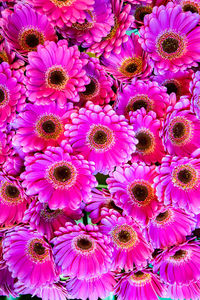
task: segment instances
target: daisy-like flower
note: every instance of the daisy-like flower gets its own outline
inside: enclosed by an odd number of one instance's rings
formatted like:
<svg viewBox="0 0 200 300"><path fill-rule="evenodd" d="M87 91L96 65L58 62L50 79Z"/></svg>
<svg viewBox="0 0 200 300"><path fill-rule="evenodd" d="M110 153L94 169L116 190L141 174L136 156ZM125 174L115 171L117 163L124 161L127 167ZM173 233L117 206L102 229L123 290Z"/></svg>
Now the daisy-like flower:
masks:
<svg viewBox="0 0 200 300"><path fill-rule="evenodd" d="M136 145L136 151L133 155L131 160L136 161L142 160L146 163L150 163L161 162L162 158L165 154L164 149L160 135L160 131L162 127L162 121L156 118L156 113L152 111L147 112L143 107L135 112L129 112L130 122L131 126L132 125L135 132L135 136L139 142Z"/></svg>
<svg viewBox="0 0 200 300"><path fill-rule="evenodd" d="M29 202L29 201L21 186L19 181L14 178L10 177L7 177L2 174L0 174L0 225L11 225L17 222L17 223L22 222L22 219L25 211Z"/></svg>
<svg viewBox="0 0 200 300"><path fill-rule="evenodd" d="M100 230L103 234L107 234L111 239L111 245L114 250L112 258L112 265L113 269L125 269L125 271L131 270L135 267L139 268L147 266L147 261L151 258L151 254L153 251L151 247L144 238L139 227L131 217L122 217L118 215L119 214L114 212L108 216L107 216L101 220L100 226Z"/></svg>
<svg viewBox="0 0 200 300"><path fill-rule="evenodd" d="M181 158L177 156L167 156L163 158L162 163L157 169L158 174L154 181L154 185L156 189L156 193L159 199L163 200L166 205L173 204L173 206L180 207L193 212L194 213L200 213L200 200L198 195L200 178L200 156L195 152L190 155L192 157L190 158L185 157Z"/></svg>
<svg viewBox="0 0 200 300"><path fill-rule="evenodd" d="M154 68L154 72L161 74L169 70L173 72L183 71L196 65L200 58L200 54L198 50L199 45L198 38L200 35L200 28L196 25L199 23L200 17L198 14L194 14L188 11L183 13L182 7L171 2L169 2L166 6L154 7L152 12L153 13L144 17L144 25L140 30L141 37L139 40L143 49L148 53L149 58L149 62Z"/></svg>
<svg viewBox="0 0 200 300"><path fill-rule="evenodd" d="M30 52L28 55L29 65L26 67L27 95L30 101L37 105L50 104L51 102L56 100L59 106L63 107L66 105L67 99L77 103L79 100L78 92L85 91L85 85L90 82L89 78L86 75L86 71L82 68L88 61L80 58L80 53L77 46L68 47L67 42L60 40L57 44L53 42L45 42L44 45L39 45L36 52Z"/></svg>
<svg viewBox="0 0 200 300"><path fill-rule="evenodd" d="M5 37L11 48L26 56L28 52L36 50L39 44L43 45L45 41L56 41L57 39L53 26L49 22L46 16L42 15L35 11L28 5L19 3L14 6L14 12L5 19L4 20L4 26L3 28Z"/></svg>
<svg viewBox="0 0 200 300"><path fill-rule="evenodd" d="M199 251L200 241L190 241L183 244L175 246L166 250L156 257L154 263L154 272L160 271L160 279L164 282L171 284L175 284L179 285L188 284L196 281L200 279L200 255Z"/></svg>
<svg viewBox="0 0 200 300"><path fill-rule="evenodd" d="M199 138L200 130L200 120L196 116L190 109L190 100L186 97L181 97L181 100L176 103L175 106L170 106L168 109L165 121L162 128L161 133L165 149L168 153L172 155L183 156L190 156L191 153L200 147L200 142Z"/></svg>
<svg viewBox="0 0 200 300"><path fill-rule="evenodd" d="M65 127L65 134L69 141L73 149L79 151L87 160L95 162L95 173L101 172L100 173L108 174L109 171L113 170L115 166L119 165L131 159L131 155L135 150L135 145L137 142L132 126L129 125L124 116L118 116L109 104L103 108L88 101L85 108L81 108L78 112L71 115L72 121L71 119L72 124L67 124Z"/></svg>
<svg viewBox="0 0 200 300"><path fill-rule="evenodd" d="M39 12L46 15L52 25L57 26L61 28L65 25L71 26L72 24L77 22L82 23L84 23L88 11L93 11L94 0L27 0L25 1L29 3Z"/></svg>
<svg viewBox="0 0 200 300"><path fill-rule="evenodd" d="M86 101L90 101L96 104L103 105L115 100L116 96L113 90L112 91L113 80L106 72L102 66L100 64L98 59L93 57L90 58L87 54L82 54L81 58L85 58L88 59L88 63L84 67L84 71L85 69L86 73L90 80L90 83L85 86L86 90L82 92L79 93L80 97L80 100L79 105L84 105Z"/></svg>
<svg viewBox="0 0 200 300"><path fill-rule="evenodd" d="M16 134L13 138L12 142L15 147L19 147L23 149L23 152L27 153L33 151L40 151L44 149L48 146L59 146L61 142L65 139L64 134L64 125L68 122L70 114L73 112L73 105L68 103L65 108L61 108L54 103L50 103L49 105L44 105L38 106L31 104L27 104L23 111L17 117L13 123L13 126L16 130Z"/></svg>
<svg viewBox="0 0 200 300"><path fill-rule="evenodd" d="M87 275L87 279L95 277L105 273L110 269L111 261L112 249L109 245L109 240L107 237L100 233L98 227L93 225L85 225L81 223L77 225L73 225L70 223L66 223L65 227L61 227L59 231L56 234L58 235L52 241L54 245L53 250L55 261L59 267L61 267L62 272L72 277L76 277L83 280Z"/></svg>
<svg viewBox="0 0 200 300"><path fill-rule="evenodd" d="M145 270L142 270L138 271L133 271L126 273L126 272L118 275L118 281L115 287L114 291L117 296L117 299L122 300L137 300L146 299L157 300L159 295L159 297L160 297L164 296L165 292L165 288L163 283L160 281L158 276L149 271Z"/></svg>
<svg viewBox="0 0 200 300"><path fill-rule="evenodd" d="M47 204L40 203L39 201L35 200L34 200L26 211L24 215L23 222L29 224L31 228L35 229L36 230L40 233L46 236L48 240L52 239L55 235L54 232L60 228L58 227L64 226L66 222L71 222L72 224L76 224L74 220L69 217L70 216L70 210L66 209L61 209L51 210L48 206ZM79 213L78 211L77 214L78 215L78 212L80 217L79 220L81 217L81 213L79 208ZM76 212L72 211L72 217L76 214L74 213Z"/></svg>
<svg viewBox="0 0 200 300"><path fill-rule="evenodd" d="M22 109L25 103L25 88L23 84L24 79L24 75L22 71L20 70L11 70L9 64L6 62L4 62L0 64L0 127L5 126L5 122L8 122L13 121L16 115L17 110L19 113Z"/></svg>
<svg viewBox="0 0 200 300"><path fill-rule="evenodd" d="M101 61L104 65L107 72L113 75L114 77L122 82L130 82L134 78L145 78L151 73L152 69L148 66L147 61L146 55L138 41L139 36L133 34L129 37L127 42L122 44L121 52L119 54L111 53L109 58L102 57Z"/></svg>
<svg viewBox="0 0 200 300"><path fill-rule="evenodd" d="M57 209L68 208L72 210L80 209L81 201L86 199L89 196L91 189L95 187L97 183L95 177L91 174L95 171L94 164L87 161L80 155L71 155L71 147L64 148L64 146L60 147L50 147L50 145L44 153L37 153L32 156L27 156L25 159L25 172L20 175L23 180L22 185L27 189L26 193L29 195L38 195L39 202L47 203L51 210Z"/></svg>
<svg viewBox="0 0 200 300"><path fill-rule="evenodd" d="M123 87L122 88L121 92L118 93L117 101L115 110L119 114L124 114L128 118L130 111L136 111L144 107L148 113L151 110L155 111L158 117L161 118L165 116L167 108L170 104L170 98L167 92L165 87L160 87L157 82L144 82L141 80L136 80L134 79L131 84Z"/></svg>
<svg viewBox="0 0 200 300"><path fill-rule="evenodd" d="M109 57L109 56L112 51L118 55L121 51L121 45L128 40L128 35L126 35L126 31L130 26L134 19L134 18L130 13L131 8L130 4L123 6L123 1L119 0L111 0L113 15L114 13L114 24L111 29L107 36L103 37L101 41L93 43L88 49L87 51L90 52L95 53L97 56L104 55L104 57Z"/></svg>
<svg viewBox="0 0 200 300"><path fill-rule="evenodd" d="M153 217L160 206L153 185L153 181L156 175L155 166L148 166L143 163L134 163L131 165L125 165L122 167L117 167L107 180L109 190L116 200L116 204L120 207L122 207L124 211L127 215L132 217L138 221L141 225L148 224L149 218Z"/></svg>
<svg viewBox="0 0 200 300"><path fill-rule="evenodd" d="M95 300L99 298L104 299L109 296L110 293L113 292L114 285L116 284L114 277L111 272L94 277L88 278L87 277L81 280L76 277L75 278L71 278L66 284L67 289L71 297L80 299L85 300L88 298L91 300Z"/></svg>
<svg viewBox="0 0 200 300"><path fill-rule="evenodd" d="M175 284L171 285L167 285L167 296L175 300L186 300L197 299L199 298L200 290L200 280L194 282L190 282L189 284L183 284L179 285Z"/></svg>
<svg viewBox="0 0 200 300"><path fill-rule="evenodd" d="M28 286L36 288L49 283L53 283L54 281L58 280L58 272L55 266L52 254L51 246L44 240L43 236L37 233L32 231L27 227L18 227L13 228L7 232L3 240L3 249L4 253L3 256L5 260L9 270L12 274L12 277L17 277L19 281L23 283Z"/></svg>
<svg viewBox="0 0 200 300"><path fill-rule="evenodd" d="M181 5L183 11L185 12L190 11L191 13L195 13L200 14L200 4L198 0L175 0L174 2Z"/></svg>
<svg viewBox="0 0 200 300"><path fill-rule="evenodd" d="M154 248L166 248L174 245L178 243L182 243L186 241L186 236L191 234L194 229L196 225L196 221L194 217L187 213L183 210L178 208L174 208L169 206L170 207L163 207L157 214L154 218L149 221L148 227L148 231L151 242Z"/></svg>

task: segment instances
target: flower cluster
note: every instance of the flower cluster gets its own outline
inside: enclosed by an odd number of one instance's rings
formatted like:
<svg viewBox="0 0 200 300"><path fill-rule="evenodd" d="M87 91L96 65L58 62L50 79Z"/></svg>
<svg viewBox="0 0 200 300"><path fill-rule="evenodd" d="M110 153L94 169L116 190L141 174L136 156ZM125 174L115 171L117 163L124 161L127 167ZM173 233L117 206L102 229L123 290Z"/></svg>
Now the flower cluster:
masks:
<svg viewBox="0 0 200 300"><path fill-rule="evenodd" d="M200 292L200 138L200 5L198 0L9 0L0 2L0 295L16 297L28 294L46 300L63 300L67 299L96 300L115 295L118 300L154 300L165 296L181 300L198 299Z"/></svg>

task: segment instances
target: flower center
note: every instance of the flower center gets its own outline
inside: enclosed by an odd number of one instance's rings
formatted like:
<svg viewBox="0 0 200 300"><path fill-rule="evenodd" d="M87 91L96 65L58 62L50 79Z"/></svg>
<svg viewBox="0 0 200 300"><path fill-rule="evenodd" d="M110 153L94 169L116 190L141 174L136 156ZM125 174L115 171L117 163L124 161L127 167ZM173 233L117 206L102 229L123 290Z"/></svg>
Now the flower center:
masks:
<svg viewBox="0 0 200 300"><path fill-rule="evenodd" d="M16 198L19 197L20 193L17 187L12 185L7 185L5 190L5 194L6 193L8 197L12 198Z"/></svg>
<svg viewBox="0 0 200 300"><path fill-rule="evenodd" d="M134 202L137 206L141 206L143 207L147 205L155 198L154 191L151 185L148 181L142 180L136 180L128 186L128 192L130 197Z"/></svg>
<svg viewBox="0 0 200 300"><path fill-rule="evenodd" d="M184 170L179 171L178 175L178 179L183 183L187 184L188 183L192 180L192 175L190 171L191 170L186 169L182 169Z"/></svg>
<svg viewBox="0 0 200 300"><path fill-rule="evenodd" d="M135 11L135 19L140 22L143 22L144 20L145 15L153 13L152 12L152 8L147 6L140 6L142 7L138 7Z"/></svg>
<svg viewBox="0 0 200 300"><path fill-rule="evenodd" d="M75 29L80 31L84 31L93 27L94 23L94 17L91 11L85 11L86 15L87 15L87 19L85 19L84 23L79 23L77 22L72 24L72 28L76 28Z"/></svg>
<svg viewBox="0 0 200 300"><path fill-rule="evenodd" d="M143 60L142 62L142 57L138 56L139 57L131 57L124 60L122 64L119 68L119 72L120 72L126 76L127 77L132 77L142 72L142 66Z"/></svg>
<svg viewBox="0 0 200 300"><path fill-rule="evenodd" d="M42 247L44 246L40 243L38 242L34 244L33 249L36 254L40 255L44 255L45 251L45 247Z"/></svg>
<svg viewBox="0 0 200 300"><path fill-rule="evenodd" d="M193 124L188 120L183 117L176 117L170 122L168 132L169 130L169 137L172 143L179 146L183 145L189 142L191 138L193 130Z"/></svg>
<svg viewBox="0 0 200 300"><path fill-rule="evenodd" d="M162 43L162 47L164 51L168 53L172 53L176 52L179 46L179 44L178 40L177 40L174 38L169 37L165 39Z"/></svg>
<svg viewBox="0 0 200 300"><path fill-rule="evenodd" d="M92 98L96 96L97 94L98 96L99 90L99 85L98 81L94 78L90 76L89 76L91 81L90 82L89 84L85 86L86 90L85 91L80 93L82 98L87 100Z"/></svg>
<svg viewBox="0 0 200 300"><path fill-rule="evenodd" d="M30 259L35 263L43 263L47 260L49 260L49 251L47 247L45 245L43 240L39 238L33 238L27 245L27 250L26 250Z"/></svg>
<svg viewBox="0 0 200 300"><path fill-rule="evenodd" d="M77 0L50 0L54 5L58 7L70 6Z"/></svg>
<svg viewBox="0 0 200 300"><path fill-rule="evenodd" d="M51 114L50 115L46 115L40 116L38 120L35 125L36 132L38 135L40 137L46 140L51 140L49 139L55 140L59 138L63 131L63 126L61 122L58 117Z"/></svg>
<svg viewBox="0 0 200 300"><path fill-rule="evenodd" d="M130 283L133 284L140 286L142 286L151 280L151 274L148 274L141 271L137 271L137 272L132 275L131 275L130 279Z"/></svg>
<svg viewBox="0 0 200 300"><path fill-rule="evenodd" d="M82 238L77 241L77 245L80 249L85 250L87 250L91 248L92 247L92 243L89 239L85 238Z"/></svg>
<svg viewBox="0 0 200 300"><path fill-rule="evenodd" d="M161 222L167 219L169 215L168 209L167 211L163 212L158 214L156 218L156 221Z"/></svg>
<svg viewBox="0 0 200 300"><path fill-rule="evenodd" d="M107 135L104 131L100 130L98 131L96 131L93 137L94 140L96 144L101 144L101 145L106 143L107 141Z"/></svg>
<svg viewBox="0 0 200 300"><path fill-rule="evenodd" d="M120 248L125 249L133 248L138 240L138 236L136 231L129 225L123 224L125 225L118 225L112 230L111 235L115 244Z"/></svg>
<svg viewBox="0 0 200 300"><path fill-rule="evenodd" d="M148 190L146 186L144 185L137 184L132 188L132 192L134 196L136 199L137 200L140 202L141 201L145 201L145 200L148 196Z"/></svg>
<svg viewBox="0 0 200 300"><path fill-rule="evenodd" d="M1 51L0 54L0 64L3 62L9 62L8 57L5 51Z"/></svg>
<svg viewBox="0 0 200 300"><path fill-rule="evenodd" d="M180 260L186 256L187 252L188 251L183 250L179 249L181 250L176 251L174 255L170 257L173 258L175 260Z"/></svg>
<svg viewBox="0 0 200 300"><path fill-rule="evenodd" d="M52 120L47 120L49 121L45 121L42 125L43 130L47 133L54 133L56 128L56 127Z"/></svg>
<svg viewBox="0 0 200 300"><path fill-rule="evenodd" d="M173 134L174 138L180 138L184 136L185 132L185 125L182 123L179 122L177 123L173 126Z"/></svg>
<svg viewBox="0 0 200 300"><path fill-rule="evenodd" d="M195 7L195 4L187 3L186 4L182 6L183 11L185 12L189 11L193 13L199 13L199 11L197 7Z"/></svg>
<svg viewBox="0 0 200 300"><path fill-rule="evenodd" d="M45 37L44 37L43 33L39 32L37 29L33 28L29 29L23 29L20 33L18 37L18 40L21 48L26 51L32 51L37 50L37 46L40 44L41 45L43 45L45 41Z"/></svg>
<svg viewBox="0 0 200 300"><path fill-rule="evenodd" d="M69 180L71 177L71 172L70 168L64 165L65 166L60 166L54 169L53 175L56 179L57 180L61 182L65 182Z"/></svg>
<svg viewBox="0 0 200 300"><path fill-rule="evenodd" d="M101 125L93 125L89 131L86 137L90 148L97 151L106 151L110 149L114 144L115 142L115 138L112 130L109 128L105 126Z"/></svg>
<svg viewBox="0 0 200 300"><path fill-rule="evenodd" d="M9 93L7 89L7 88L2 85L0 85L0 108L2 108L6 106L9 101Z"/></svg>
<svg viewBox="0 0 200 300"><path fill-rule="evenodd" d="M153 152L154 148L154 138L152 134L152 133L147 130L143 131L144 130L140 131L134 136L138 139L138 144L136 144L136 147L139 152L143 152L143 154L148 154L152 152Z"/></svg>
<svg viewBox="0 0 200 300"><path fill-rule="evenodd" d="M131 238L131 236L129 232L125 230L121 230L118 234L118 238L120 242L125 243L127 243Z"/></svg>
<svg viewBox="0 0 200 300"><path fill-rule="evenodd" d="M1 195L1 202L5 202L8 205L16 205L23 201L23 198L22 200L21 195L19 189L14 185L11 182L7 181L2 184L0 193Z"/></svg>
<svg viewBox="0 0 200 300"><path fill-rule="evenodd" d="M170 95L171 93L175 93L176 95L179 94L179 87L175 81L167 81L167 82L163 84L167 89L167 93Z"/></svg>
<svg viewBox="0 0 200 300"><path fill-rule="evenodd" d="M196 171L193 166L189 165L185 164L187 165L182 165L175 167L172 173L172 180L175 186L179 187L182 189L192 189L197 183L198 179L198 175Z"/></svg>
<svg viewBox="0 0 200 300"><path fill-rule="evenodd" d="M141 94L142 95L137 95L131 98L130 99L127 106L126 107L125 115L127 116L130 111L136 111L137 109L141 109L143 106L147 112L151 110L152 110L152 102L148 97L147 95Z"/></svg>
<svg viewBox="0 0 200 300"><path fill-rule="evenodd" d="M65 70L62 67L58 66L54 66L50 68L49 68L46 73L45 75L46 79L46 83L49 88L52 88L58 90L63 90L65 87L69 79L67 75Z"/></svg>

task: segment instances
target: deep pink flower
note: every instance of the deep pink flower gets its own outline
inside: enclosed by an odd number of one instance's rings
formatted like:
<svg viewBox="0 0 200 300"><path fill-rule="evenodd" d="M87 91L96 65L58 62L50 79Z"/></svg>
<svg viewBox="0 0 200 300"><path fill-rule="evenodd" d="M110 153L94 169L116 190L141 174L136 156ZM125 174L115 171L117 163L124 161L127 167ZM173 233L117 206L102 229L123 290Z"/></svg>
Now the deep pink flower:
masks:
<svg viewBox="0 0 200 300"><path fill-rule="evenodd" d="M8 231L3 241L3 249L4 253L3 256L5 260L9 270L12 274L13 277L17 277L20 281L28 286L36 288L41 286L45 284L52 283L58 279L58 272L56 269L52 254L51 246L44 240L42 235L32 231L26 227L16 227Z"/></svg>
<svg viewBox="0 0 200 300"><path fill-rule="evenodd" d="M176 208L170 207L164 207L160 210L154 218L149 221L148 227L148 231L151 242L154 248L166 248L174 245L186 241L186 236L191 234L194 229L196 225L196 221L194 217L184 211L183 209Z"/></svg>
<svg viewBox="0 0 200 300"><path fill-rule="evenodd" d="M77 46L68 47L67 42L62 40L57 43L51 42L45 42L44 45L39 45L36 52L30 52L28 55L29 64L26 68L26 77L27 95L30 101L37 105L50 104L51 102L56 100L59 106L64 107L68 99L74 102L79 102L79 97L78 92L85 91L85 85L89 83L89 79L86 75L86 71L82 67L87 63L87 59L81 59L79 50Z"/></svg>
<svg viewBox="0 0 200 300"><path fill-rule="evenodd" d="M160 206L153 185L153 181L156 175L155 166L148 166L143 163L134 163L131 165L125 165L122 167L117 167L107 180L109 190L116 200L116 204L120 207L122 207L124 211L127 215L132 217L143 225L148 224L149 218L153 217Z"/></svg>
<svg viewBox="0 0 200 300"><path fill-rule="evenodd" d="M90 225L85 225L81 223L77 225L73 225L70 223L66 223L65 227L61 227L59 231L56 234L58 235L52 241L54 245L53 250L55 261L61 269L63 273L73 277L77 276L78 279L92 278L98 276L107 272L110 268L111 264L111 260L112 250L109 244L109 239L105 236L99 232L98 226Z"/></svg>
<svg viewBox="0 0 200 300"><path fill-rule="evenodd" d="M200 280L194 282L190 282L189 284L184 284L178 285L176 284L167 286L167 296L175 300L186 300L197 299L199 298L200 290Z"/></svg>
<svg viewBox="0 0 200 300"><path fill-rule="evenodd" d="M199 1L197 0L174 0L172 1L176 3L176 4L180 4L182 8L182 9L184 12L189 11L193 13L197 13L200 14L200 8Z"/></svg>
<svg viewBox="0 0 200 300"><path fill-rule="evenodd" d="M126 86L122 87L122 89L118 94L117 102L116 105L116 109L115 109L118 114L124 114L128 119L128 113L131 111L135 111L143 107L145 108L147 112L152 110L156 112L157 116L160 118L165 116L167 108L170 104L170 98L166 91L166 87L160 87L157 82L144 82L141 80L133 80L131 84Z"/></svg>
<svg viewBox="0 0 200 300"><path fill-rule="evenodd" d="M147 265L147 261L151 258L151 254L153 251L152 247L146 241L143 236L140 228L135 222L133 218L127 216L123 217L119 216L118 213L113 213L107 216L101 220L100 226L100 230L103 234L107 234L111 239L111 245L114 250L112 258L112 268L115 269L119 268L121 269L125 269L125 271L132 270L134 267L139 268L145 267Z"/></svg>
<svg viewBox="0 0 200 300"><path fill-rule="evenodd" d="M11 69L17 69L24 68L25 62L23 59L21 59L17 53L9 47L8 43L4 40L5 41L0 42L0 63L5 62L6 62L10 65ZM1 37L1 33L0 35Z"/></svg>
<svg viewBox="0 0 200 300"><path fill-rule="evenodd" d="M130 124L132 125L135 132L135 136L138 141L136 145L136 152L132 156L132 161L137 161L141 160L148 164L159 162L160 163L165 153L161 138L160 137L160 131L162 127L162 121L156 118L156 113L152 111L146 112L145 108L142 107L141 109L134 112L129 113L130 120Z"/></svg>
<svg viewBox="0 0 200 300"><path fill-rule="evenodd" d="M144 25L140 30L141 37L139 40L143 49L149 54L149 62L154 69L154 72L162 74L166 71L170 70L171 72L183 71L192 66L196 66L200 58L198 37L200 36L200 28L197 26L199 22L200 16L197 14L193 14L189 11L185 12L182 11L182 7L171 2L169 2L166 6L154 7L152 13L144 17Z"/></svg>
<svg viewBox="0 0 200 300"><path fill-rule="evenodd" d="M109 171L113 170L115 166L119 165L131 159L131 155L135 150L136 141L134 132L132 128L128 123L124 116L118 116L109 104L103 108L88 101L85 108L81 108L78 112L71 115L71 119L72 124L64 126L66 129L65 134L68 139L69 137L69 142L74 150L79 151L87 160L95 162L95 173L101 172L100 173L108 174Z"/></svg>
<svg viewBox="0 0 200 300"><path fill-rule="evenodd" d="M81 201L88 197L92 188L96 186L96 178L91 174L95 171L94 164L87 161L80 155L71 155L71 147L50 147L50 145L44 153L37 153L32 156L26 156L25 161L26 171L20 175L23 180L22 185L27 188L26 194L31 195L37 195L40 202L47 203L51 210L57 209L68 208L71 210L79 209L81 205Z"/></svg>
<svg viewBox="0 0 200 300"><path fill-rule="evenodd" d="M11 296L15 298L18 296L14 288L14 283L16 280L16 278L13 278L11 272L10 273L7 267L2 268L4 269L0 269L0 295L3 296L7 296L7 297Z"/></svg>
<svg viewBox="0 0 200 300"><path fill-rule="evenodd" d="M35 11L28 5L19 3L14 6L14 12L7 17L3 19L4 23L3 29L7 41L11 48L25 56L28 52L36 50L39 44L43 45L45 41L56 41L57 39L53 26L49 22L46 15L42 15Z"/></svg>

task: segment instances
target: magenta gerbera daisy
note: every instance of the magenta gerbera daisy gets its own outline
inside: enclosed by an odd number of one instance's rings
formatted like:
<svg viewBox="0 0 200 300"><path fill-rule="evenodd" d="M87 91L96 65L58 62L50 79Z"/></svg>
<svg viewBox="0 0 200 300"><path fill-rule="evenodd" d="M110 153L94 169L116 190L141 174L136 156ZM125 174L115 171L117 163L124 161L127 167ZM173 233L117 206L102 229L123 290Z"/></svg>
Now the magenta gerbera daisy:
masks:
<svg viewBox="0 0 200 300"><path fill-rule="evenodd" d="M70 295L74 298L85 300L89 298L92 299L99 299L99 298L103 299L106 297L108 297L111 292L113 292L114 285L116 284L116 280L114 278L113 274L110 272L98 276L89 278L79 279L77 277L69 279L69 280L66 285L68 291Z"/></svg>
<svg viewBox="0 0 200 300"><path fill-rule="evenodd" d="M115 110L119 114L124 114L128 118L129 111L135 111L144 107L148 113L151 110L155 111L158 117L161 118L165 116L167 108L170 104L170 99L165 87L160 87L157 82L144 82L141 80L136 80L134 79L130 85L127 85L121 88L123 89L118 93L118 96Z"/></svg>
<svg viewBox="0 0 200 300"><path fill-rule="evenodd" d="M22 148L25 153L36 151L40 151L44 149L48 146L59 146L61 142L65 139L64 134L64 125L68 122L70 114L73 112L73 105L68 103L64 108L61 108L54 103L50 103L49 105L44 105L38 106L31 104L27 104L23 111L18 115L13 124L13 125L16 130L16 134L13 138L12 142L14 146Z"/></svg>
<svg viewBox="0 0 200 300"><path fill-rule="evenodd" d="M190 109L190 100L186 97L181 97L181 100L173 106L169 107L164 124L163 125L163 129L161 132L164 146L167 152L172 155L186 156L190 156L191 152L195 151L196 149L200 147L200 141L199 137L200 131L200 120L196 116Z"/></svg>
<svg viewBox="0 0 200 300"><path fill-rule="evenodd" d="M81 201L88 197L92 188L96 186L96 179L92 174L95 170L94 163L88 162L80 155L71 155L71 147L50 147L50 145L44 153L37 153L32 156L27 156L25 159L25 172L20 175L23 180L22 185L27 189L26 193L29 195L38 195L39 202L48 203L51 210L57 209L68 208L72 210L80 209Z"/></svg>
<svg viewBox="0 0 200 300"><path fill-rule="evenodd" d="M185 12L182 11L182 7L171 2L170 2L165 6L155 7L152 12L153 13L144 17L144 25L140 30L140 34L141 36L139 40L143 49L149 54L149 63L153 66L156 73L162 74L166 71L171 70L172 72L183 71L192 66L197 66L200 56L198 49L199 47L199 42L198 38L200 35L200 28L196 25L199 23L200 17L198 14L194 14L189 11Z"/></svg>
<svg viewBox="0 0 200 300"><path fill-rule="evenodd" d="M200 242L198 241L190 241L180 245L178 245L168 249L156 257L154 264L154 272L160 271L160 276L161 280L167 283L180 285L187 284L199 280L200 276L200 254L199 250Z"/></svg>
<svg viewBox="0 0 200 300"><path fill-rule="evenodd" d="M189 11L193 13L197 13L200 14L200 4L198 0L176 0L173 2L180 4L182 8L182 9L184 12Z"/></svg>
<svg viewBox="0 0 200 300"><path fill-rule="evenodd" d="M145 240L139 227L131 217L122 217L113 212L112 215L102 218L100 225L100 230L103 234L107 234L111 239L111 245L114 250L112 258L112 265L113 269L125 269L125 271L131 270L135 267L138 268L145 267L148 261L151 257L153 250L149 244Z"/></svg>
<svg viewBox="0 0 200 300"><path fill-rule="evenodd" d="M87 275L87 279L106 273L110 269L111 261L112 249L109 245L109 240L107 237L100 233L98 227L93 225L85 225L81 223L77 225L73 225L70 223L66 223L65 227L61 227L56 236L52 241L54 245L53 250L55 261L61 269L63 273L73 277L77 276L78 279L85 279Z"/></svg>
<svg viewBox="0 0 200 300"><path fill-rule="evenodd" d="M156 191L158 198L163 200L166 205L173 203L172 204L177 207L180 207L195 213L200 213L200 201L198 193L199 189L200 173L200 160L199 156L195 157L195 153L191 154L191 158L185 157L181 158L177 156L167 156L163 158L162 163L157 169L158 176L154 179Z"/></svg>
<svg viewBox="0 0 200 300"><path fill-rule="evenodd" d="M143 107L135 112L129 112L130 122L131 126L132 125L135 132L135 136L138 141L136 145L136 152L132 156L132 161L136 161L141 160L147 163L152 163L161 162L162 158L165 154L164 149L160 135L160 131L162 127L162 122L157 117L155 112L151 111L147 113Z"/></svg>
<svg viewBox="0 0 200 300"><path fill-rule="evenodd" d="M132 126L130 126L124 116L118 116L109 104L103 108L88 101L85 108L81 108L77 113L72 114L72 124L64 126L66 129L65 134L74 150L79 151L87 160L95 162L95 173L101 172L100 173L108 174L109 171L113 170L115 166L119 165L131 159L131 155L135 150L135 145L137 142Z"/></svg>
<svg viewBox="0 0 200 300"><path fill-rule="evenodd" d="M151 242L154 248L166 248L174 245L178 243L182 243L186 241L186 236L191 234L195 228L196 224L196 219L190 214L187 213L182 209L170 207L164 207L160 210L154 218L149 221L148 227L148 231Z"/></svg>
<svg viewBox="0 0 200 300"><path fill-rule="evenodd" d="M12 274L13 277L17 277L20 281L28 286L33 287L39 287L46 284L51 283L58 280L58 272L55 266L52 254L51 246L44 240L43 236L37 233L32 231L26 227L20 227L16 226L18 227L13 228L7 232L3 240L3 249L4 253L3 256L5 260L9 270Z"/></svg>
<svg viewBox="0 0 200 300"><path fill-rule="evenodd" d="M122 44L121 52L119 54L111 53L108 59L103 56L101 60L105 67L106 71L113 75L114 77L122 82L130 82L134 78L145 78L152 72L152 68L148 66L147 61L146 55L138 41L139 37L133 34L129 37L127 42Z"/></svg>
<svg viewBox="0 0 200 300"><path fill-rule="evenodd" d="M11 70L9 64L6 62L4 62L0 64L0 124L1 122L0 127L4 126L6 121L7 122L13 121L14 117L15 119L16 113L17 111L21 111L25 103L25 88L23 83L24 79L24 73L20 70Z"/></svg>
<svg viewBox="0 0 200 300"><path fill-rule="evenodd" d="M14 49L25 56L28 52L36 50L39 44L43 45L45 41L56 41L57 39L53 26L49 22L46 16L40 14L32 9L29 5L23 4L16 4L14 7L14 12L6 18L4 20L4 34L8 43L9 43L10 47Z"/></svg>
<svg viewBox="0 0 200 300"><path fill-rule="evenodd" d="M153 274L151 271L147 270L142 270L138 271L133 271L126 273L127 272L117 275L118 281L115 287L114 292L117 296L117 299L122 300L137 300L146 299L157 300L159 295L159 297L161 297L165 295L166 295L164 284L160 282L158 275Z"/></svg>
<svg viewBox="0 0 200 300"><path fill-rule="evenodd" d="M52 24L52 25L57 26L61 28L65 25L67 25L71 26L72 24L77 22L84 23L87 13L87 11L91 11L93 10L94 0L26 0L26 2L30 3L32 6L42 14L45 14L49 20Z"/></svg>
<svg viewBox="0 0 200 300"><path fill-rule="evenodd" d="M148 166L143 163L134 163L131 165L125 165L122 167L117 167L107 180L109 190L116 200L116 204L123 209L126 214L136 219L143 225L148 223L149 219L153 217L160 206L153 185L153 181L156 175L155 166Z"/></svg>
<svg viewBox="0 0 200 300"><path fill-rule="evenodd" d="M38 105L42 104L50 104L51 102L56 100L60 107L66 106L67 99L77 103L79 100L78 92L85 91L85 85L89 84L90 80L86 75L86 71L82 67L87 63L87 59L81 59L79 50L77 46L68 47L67 42L62 40L57 43L51 42L45 42L44 46L40 44L37 48L37 52L30 52L28 55L29 65L26 67L27 95L30 101Z"/></svg>

